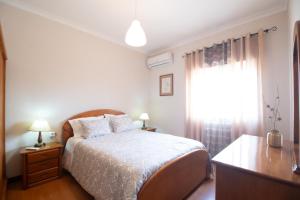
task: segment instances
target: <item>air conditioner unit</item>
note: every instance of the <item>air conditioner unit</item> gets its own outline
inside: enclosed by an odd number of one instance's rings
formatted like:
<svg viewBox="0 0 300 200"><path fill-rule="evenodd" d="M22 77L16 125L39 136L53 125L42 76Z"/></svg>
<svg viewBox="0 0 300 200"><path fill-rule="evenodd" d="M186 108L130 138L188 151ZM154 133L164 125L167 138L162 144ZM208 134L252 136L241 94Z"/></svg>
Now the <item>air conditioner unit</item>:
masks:
<svg viewBox="0 0 300 200"><path fill-rule="evenodd" d="M160 66L161 65L173 63L173 56L171 52L168 52L154 56L148 58L147 61L147 65L149 69L150 67L150 69L154 67Z"/></svg>

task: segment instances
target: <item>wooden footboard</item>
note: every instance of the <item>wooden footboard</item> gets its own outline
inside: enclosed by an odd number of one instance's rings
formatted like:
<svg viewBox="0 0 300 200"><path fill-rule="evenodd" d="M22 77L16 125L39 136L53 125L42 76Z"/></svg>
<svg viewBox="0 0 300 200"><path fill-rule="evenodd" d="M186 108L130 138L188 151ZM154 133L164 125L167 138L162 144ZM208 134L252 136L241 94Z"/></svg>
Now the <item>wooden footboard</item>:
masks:
<svg viewBox="0 0 300 200"><path fill-rule="evenodd" d="M208 155L206 151L200 150L195 150L176 159L170 162L165 165L149 178L144 184L138 194L138 200L180 200L185 198L207 177Z"/></svg>

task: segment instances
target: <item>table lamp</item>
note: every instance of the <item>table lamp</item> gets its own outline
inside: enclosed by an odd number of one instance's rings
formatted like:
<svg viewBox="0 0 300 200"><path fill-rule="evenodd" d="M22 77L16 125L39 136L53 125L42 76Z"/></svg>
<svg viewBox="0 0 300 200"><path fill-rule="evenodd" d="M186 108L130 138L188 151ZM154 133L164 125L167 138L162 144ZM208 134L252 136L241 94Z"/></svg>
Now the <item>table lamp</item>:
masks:
<svg viewBox="0 0 300 200"><path fill-rule="evenodd" d="M47 121L45 120L35 120L31 127L30 126L30 131L37 132L39 133L37 143L33 146L38 147L40 147L45 145L45 143L43 143L42 138L42 132L49 131L51 130L49 125Z"/></svg>
<svg viewBox="0 0 300 200"><path fill-rule="evenodd" d="M143 120L143 124L142 129L146 129L145 121L150 119L149 118L149 117L148 113L143 113L140 115L140 119Z"/></svg>

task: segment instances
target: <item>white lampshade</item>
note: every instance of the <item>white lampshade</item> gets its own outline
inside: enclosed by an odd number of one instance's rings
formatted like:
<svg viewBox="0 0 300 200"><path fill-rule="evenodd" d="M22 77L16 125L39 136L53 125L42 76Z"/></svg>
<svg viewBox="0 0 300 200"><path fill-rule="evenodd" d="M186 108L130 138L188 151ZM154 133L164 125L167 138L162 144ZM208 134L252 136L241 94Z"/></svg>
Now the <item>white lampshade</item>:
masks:
<svg viewBox="0 0 300 200"><path fill-rule="evenodd" d="M148 113L143 113L140 115L140 119L143 120L149 120L150 119Z"/></svg>
<svg viewBox="0 0 300 200"><path fill-rule="evenodd" d="M49 131L51 130L49 125L47 121L45 120L35 120L31 127L30 128L31 131L35 131L37 132L41 131L42 132Z"/></svg>
<svg viewBox="0 0 300 200"><path fill-rule="evenodd" d="M146 36L144 31L142 27L140 22L139 21L135 19L131 24L131 25L128 30L125 37L125 42L129 45L135 47L139 47L144 46L147 42Z"/></svg>

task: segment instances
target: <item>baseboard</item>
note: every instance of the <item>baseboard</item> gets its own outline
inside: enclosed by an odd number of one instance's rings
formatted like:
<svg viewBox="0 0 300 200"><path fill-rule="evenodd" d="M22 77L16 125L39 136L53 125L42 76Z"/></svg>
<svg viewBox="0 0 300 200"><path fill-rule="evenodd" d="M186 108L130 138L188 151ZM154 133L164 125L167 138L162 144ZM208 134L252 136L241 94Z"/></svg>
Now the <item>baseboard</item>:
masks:
<svg viewBox="0 0 300 200"><path fill-rule="evenodd" d="M2 200L6 200L6 196L7 186L7 181L6 177L3 181L3 184L1 190L2 190L2 194L1 198Z"/></svg>
<svg viewBox="0 0 300 200"><path fill-rule="evenodd" d="M16 182L21 180L22 176L20 174L19 176L15 176L15 177L8 178L7 182L8 184L11 183Z"/></svg>

